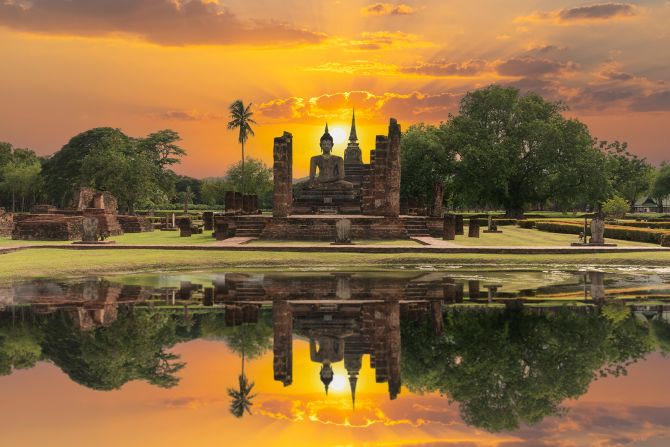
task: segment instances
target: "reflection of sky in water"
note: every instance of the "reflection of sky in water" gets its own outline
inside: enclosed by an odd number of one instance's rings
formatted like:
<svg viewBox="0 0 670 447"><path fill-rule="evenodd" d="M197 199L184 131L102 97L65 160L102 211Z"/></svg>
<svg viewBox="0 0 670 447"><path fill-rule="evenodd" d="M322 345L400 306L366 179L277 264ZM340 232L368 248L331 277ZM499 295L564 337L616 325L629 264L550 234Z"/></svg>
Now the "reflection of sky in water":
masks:
<svg viewBox="0 0 670 447"><path fill-rule="evenodd" d="M33 369L0 378L3 445L48 446L93 445L104 446L179 445L229 445L234 442L249 445L449 445L505 446L542 445L623 445L623 439L630 439L633 445L662 446L670 442L670 387L666 384L670 361L656 355L631 367L627 377L601 379L593 383L588 392L576 401L565 402L568 411L562 416L547 418L539 424L509 433L493 434L471 428L461 420L457 406L437 394L413 395L404 388L396 401L389 401L384 386L374 383L374 374L364 362L361 372L355 412L351 408L347 389L334 390L326 397L318 377L318 366L310 362L307 344L301 340L295 343L295 382L287 388L272 379L272 354L248 362L245 368L249 378L255 382L256 399L253 408L254 416L235 419L228 413L227 387L234 385L239 369L239 357L229 351L222 342L196 341L179 345L174 349L188 365L180 374L180 385L167 391L141 382L130 382L117 391L107 392L94 391L73 383L55 366L43 362Z"/></svg>
<svg viewBox="0 0 670 447"><path fill-rule="evenodd" d="M248 445L412 445L521 447L528 445L551 446L670 446L670 387L667 383L670 361L654 351L660 347L670 348L670 328L644 319L658 317L655 310L634 317L617 306L585 312L573 310L565 319L553 311L476 311L464 319L449 309L442 334L437 336L427 307L401 309L401 330L391 331L393 308L381 303L370 312L311 304L293 309L293 345L265 343L268 349L259 355L246 350L245 375L254 382L252 415L237 419L230 415L228 389L236 385L242 365L240 351L228 348L253 337L225 319L222 306L205 309L196 304L186 314L181 306L169 311L164 299L149 306L139 300L133 313L91 307L82 314L82 301L121 296L117 285L98 295L96 278L78 283L40 282L20 284L3 291L4 305L31 301L31 295L52 300L70 289L74 304L62 312L53 307L36 307L40 313L31 313L29 306L11 307L0 313L0 369L8 356L32 348L25 327L38 328L31 343L41 343L46 360L0 377L2 445L205 445L241 443ZM423 286L436 283L440 292L446 273L429 271L388 274L355 274L346 295L340 290L349 275L316 273L283 277L277 273L142 275L119 278L123 284L138 284L153 290L176 287L187 280L194 285L237 284L241 291L294 287L303 299L322 283L334 288L330 297L355 296L367 283L388 291L407 280ZM138 328L124 323L152 311L177 326L160 344L187 366L177 372L179 384L165 389L134 378L145 377L141 369L116 391L97 391L71 380L80 377L104 380L109 364L135 365L137 355L151 355L153 347L142 344ZM310 360L310 337L336 337L340 329L358 336L365 324L362 315L375 316L384 330L374 333L382 345L365 347L357 377L355 410L346 358L335 361L328 396L319 377L321 364ZM503 294L536 290L551 296L582 296L584 273L555 270L542 272L508 271L471 272L460 270L447 275L458 283L480 280L485 295L485 284L500 284ZM605 273L603 284L608 294L641 295L647 292L668 294L668 273L628 272ZM391 401L390 371L381 363L371 365L374 348L391 356L399 351L402 388L396 399ZM249 315L267 341L277 335L279 320L269 307ZM627 367L628 376L596 378L604 359L621 365L639 359ZM277 377L277 357L290 352L292 377L287 387ZM528 420L538 413L535 423L495 432L485 429L506 418ZM50 325L76 317L79 325L66 332L48 332ZM389 347L399 332L402 336L400 351ZM563 410L547 412L548 403L554 399ZM497 403L508 405L499 411L485 406ZM78 363L79 355L99 362ZM449 390L441 397L437 383ZM198 301L203 287L193 295Z"/></svg>

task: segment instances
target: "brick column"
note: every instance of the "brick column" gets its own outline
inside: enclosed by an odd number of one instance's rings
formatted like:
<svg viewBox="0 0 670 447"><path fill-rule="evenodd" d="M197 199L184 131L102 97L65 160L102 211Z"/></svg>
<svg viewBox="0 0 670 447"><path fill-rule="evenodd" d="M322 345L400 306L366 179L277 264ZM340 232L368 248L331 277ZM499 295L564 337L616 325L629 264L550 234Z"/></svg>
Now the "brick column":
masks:
<svg viewBox="0 0 670 447"><path fill-rule="evenodd" d="M284 132L283 136L274 138L273 160L274 158L273 171L274 181L273 204L273 217L285 217L289 216L291 212L293 199L292 186L292 136L289 132Z"/></svg>

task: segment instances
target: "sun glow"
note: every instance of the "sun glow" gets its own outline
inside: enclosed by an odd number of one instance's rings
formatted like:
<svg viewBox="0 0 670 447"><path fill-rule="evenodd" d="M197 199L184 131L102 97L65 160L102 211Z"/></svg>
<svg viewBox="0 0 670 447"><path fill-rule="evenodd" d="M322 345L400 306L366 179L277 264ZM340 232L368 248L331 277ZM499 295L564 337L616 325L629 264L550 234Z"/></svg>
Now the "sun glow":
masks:
<svg viewBox="0 0 670 447"><path fill-rule="evenodd" d="M339 127L333 127L329 132L333 138L334 142L334 144L340 144L346 141L347 136L346 132L343 128Z"/></svg>
<svg viewBox="0 0 670 447"><path fill-rule="evenodd" d="M330 385L329 388L333 391L344 391L347 384L345 377L339 374L335 374L337 375L334 375L333 380Z"/></svg>

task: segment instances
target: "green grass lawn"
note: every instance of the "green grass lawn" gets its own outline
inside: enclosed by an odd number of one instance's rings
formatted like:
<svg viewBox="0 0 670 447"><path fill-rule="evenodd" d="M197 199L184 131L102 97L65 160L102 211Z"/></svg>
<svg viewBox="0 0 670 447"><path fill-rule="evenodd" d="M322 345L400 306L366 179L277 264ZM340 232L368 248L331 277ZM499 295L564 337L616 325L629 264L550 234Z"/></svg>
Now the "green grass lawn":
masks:
<svg viewBox="0 0 670 447"><path fill-rule="evenodd" d="M386 240L374 240L362 239L360 240L354 240L352 244L357 245L389 246L414 246L419 247L423 245L410 239ZM246 245L269 245L306 246L304 245L313 246L330 246L332 242L324 241L288 241L266 240L252 240Z"/></svg>
<svg viewBox="0 0 670 447"><path fill-rule="evenodd" d="M138 233L127 233L120 236L109 237L118 244L131 245L200 245L215 242L211 231L206 231L201 234L194 234L190 237L180 237L180 231L161 231L157 230L152 232Z"/></svg>
<svg viewBox="0 0 670 447"><path fill-rule="evenodd" d="M525 229L515 226L499 226L498 229L503 231L503 233L483 233L484 227L481 228L480 234L480 238L471 238L467 237L467 225L464 236L457 236L453 243L464 246L568 246L573 242L577 242L577 236L569 234L556 233L541 231L534 229ZM620 246L654 246L658 247L658 244L626 241L606 238L605 242L615 243Z"/></svg>
<svg viewBox="0 0 670 447"><path fill-rule="evenodd" d="M670 254L664 252L544 255L438 254L414 253L392 254L271 252L263 251L235 252L227 251L138 250L65 250L55 249L28 249L10 253L0 254L0 283L23 279L45 277L53 278L124 273L207 270L240 270L245 269L289 271L294 270L326 269L352 271L372 271L402 269L452 269L458 266L468 266L479 269L521 268L534 269L590 265L607 266L670 266Z"/></svg>

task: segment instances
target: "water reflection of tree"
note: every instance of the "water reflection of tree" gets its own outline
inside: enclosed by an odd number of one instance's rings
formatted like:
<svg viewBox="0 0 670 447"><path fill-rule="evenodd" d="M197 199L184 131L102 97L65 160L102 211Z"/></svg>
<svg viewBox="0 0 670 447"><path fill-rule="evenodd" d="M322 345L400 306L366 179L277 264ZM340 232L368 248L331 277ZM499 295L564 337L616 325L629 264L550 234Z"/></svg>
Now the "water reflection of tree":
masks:
<svg viewBox="0 0 670 447"><path fill-rule="evenodd" d="M41 331L34 327L31 322L17 320L7 313L6 315L0 316L0 375L10 375L14 369L31 369L42 357L42 352L40 344L41 340Z"/></svg>
<svg viewBox="0 0 670 447"><path fill-rule="evenodd" d="M593 313L577 313L565 310L554 313L505 312L501 311L475 312L452 312L446 319L443 334L437 338L433 336L429 325L417 323L402 324L402 366L403 380L410 390L417 392L438 391L458 403L463 418L466 423L491 431L516 429L520 423L537 423L546 416L560 412L560 402L584 394L592 380L600 374L625 374L625 366L653 350L654 346L648 326L629 316L622 320L615 321Z"/></svg>
<svg viewBox="0 0 670 447"><path fill-rule="evenodd" d="M160 387L168 388L177 384L179 379L175 375L185 364L177 361L179 357L165 350L174 345L176 341L174 320L168 315L150 311L133 312L128 309L120 309L118 319L106 327L100 327L87 331L81 331L67 315L61 314L48 319L44 326L44 338L43 349L44 355L65 372L74 381L90 388L101 390L117 389L130 380L143 380Z"/></svg>
<svg viewBox="0 0 670 447"><path fill-rule="evenodd" d="M252 400L257 395L251 393L255 383L249 381L245 373L245 360L258 358L271 347L272 326L265 321L252 324L243 324L238 326L226 327L224 318L220 313L206 316L201 323L201 336L206 339L224 340L230 349L241 357L241 372L238 377L238 388L228 388L227 393L231 397L230 412L236 417L241 418L246 413L251 415Z"/></svg>

